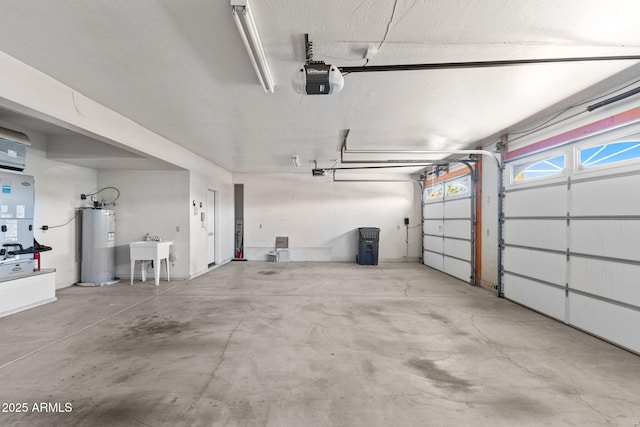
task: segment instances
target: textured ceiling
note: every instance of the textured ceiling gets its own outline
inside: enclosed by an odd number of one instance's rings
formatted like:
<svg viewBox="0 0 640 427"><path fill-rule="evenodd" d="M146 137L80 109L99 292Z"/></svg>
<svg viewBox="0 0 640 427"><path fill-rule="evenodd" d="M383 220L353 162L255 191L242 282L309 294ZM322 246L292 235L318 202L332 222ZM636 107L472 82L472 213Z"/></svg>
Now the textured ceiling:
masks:
<svg viewBox="0 0 640 427"><path fill-rule="evenodd" d="M314 44L314 58L341 66L365 65L364 54L368 47L379 49L368 65L603 55L639 54L640 28L635 19L640 13L640 1L614 0L519 1L511 0L401 0L369 1L339 0L311 1L254 0L251 4L276 85L275 94L266 94L259 85L231 17L229 2L224 0L59 0L2 0L3 24L0 28L0 50L48 74L76 90L198 154L234 172L295 172L289 156L297 152L303 165L299 172L308 172L314 159L327 167L337 159L341 131L348 128L350 148L455 149L471 147L635 64L631 61L621 62L530 65L504 68L372 73L354 73L346 76L343 92L329 96L301 96L291 89L291 76L304 59L303 33L308 33Z"/></svg>

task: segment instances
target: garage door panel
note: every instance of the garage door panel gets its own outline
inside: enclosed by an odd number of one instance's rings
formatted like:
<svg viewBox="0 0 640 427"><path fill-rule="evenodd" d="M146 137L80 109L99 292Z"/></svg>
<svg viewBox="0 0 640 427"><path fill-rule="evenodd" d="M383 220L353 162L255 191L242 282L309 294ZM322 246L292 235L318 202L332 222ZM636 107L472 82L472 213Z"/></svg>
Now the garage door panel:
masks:
<svg viewBox="0 0 640 427"><path fill-rule="evenodd" d="M552 149L546 152L519 158L507 163L506 188L503 213L504 217L503 236L505 244L502 251L504 271L502 289L506 297L634 351L640 352L640 336L636 326L640 323L640 199L637 195L640 184L640 164L637 160L636 142L624 143L628 131L638 132L640 125L633 125L636 130L630 128L622 135L616 131L606 132ZM519 182L511 182L514 175ZM561 186L560 179L567 180Z"/></svg>
<svg viewBox="0 0 640 427"><path fill-rule="evenodd" d="M571 247L571 251L578 253L640 261L640 250L638 250L638 242L640 242L640 220L573 220L570 225Z"/></svg>
<svg viewBox="0 0 640 427"><path fill-rule="evenodd" d="M564 290L543 284L524 278L505 273L504 280L504 291L505 297L535 310L562 321L565 319L565 307Z"/></svg>
<svg viewBox="0 0 640 427"><path fill-rule="evenodd" d="M471 263L463 261L445 256L443 260L443 271L448 274L455 277L468 283L470 281L471 271Z"/></svg>
<svg viewBox="0 0 640 427"><path fill-rule="evenodd" d="M444 220L444 235L448 237L453 237L457 238L470 239L471 237L471 220Z"/></svg>
<svg viewBox="0 0 640 427"><path fill-rule="evenodd" d="M602 260L587 258L575 257L571 257L570 262L570 269L571 273L570 288L609 299L629 304L640 307L640 286L637 281L640 276L640 265L618 263Z"/></svg>
<svg viewBox="0 0 640 427"><path fill-rule="evenodd" d="M640 352L640 335L636 326L640 324L640 311L599 300L578 294L570 293L569 300L569 323L577 327L616 343L636 352Z"/></svg>
<svg viewBox="0 0 640 427"><path fill-rule="evenodd" d="M438 184L445 196L429 199L427 194L423 208L423 230L425 234L423 241L424 248L423 259L424 264L444 272L469 283L472 275L471 261L464 261L471 259L473 213L472 206L472 192L474 188L469 174L452 179L448 179ZM458 260L451 257L462 258Z"/></svg>
<svg viewBox="0 0 640 427"><path fill-rule="evenodd" d="M613 177L591 181L573 183L571 190L571 209L572 215L640 215L640 198L631 196L633 194L637 194L637 188L640 181L640 176L636 175L631 176Z"/></svg>
<svg viewBox="0 0 640 427"><path fill-rule="evenodd" d="M566 185L537 188L531 188L524 190L508 192L504 203L505 215L509 217L525 216L529 217L534 216L565 216L567 212L567 194Z"/></svg>
<svg viewBox="0 0 640 427"><path fill-rule="evenodd" d="M470 218L471 214L471 209L470 198L459 199L449 200L445 203L444 208L444 218Z"/></svg>
<svg viewBox="0 0 640 427"><path fill-rule="evenodd" d="M504 260L505 270L521 275L563 286L566 282L566 255L520 248L506 247L504 254Z"/></svg>
<svg viewBox="0 0 640 427"><path fill-rule="evenodd" d="M512 220L505 223L505 239L506 243L516 245L557 250L566 250L567 245L566 234L566 220Z"/></svg>
<svg viewBox="0 0 640 427"><path fill-rule="evenodd" d="M443 237L431 236L428 235L423 237L424 248L434 252L443 253L444 250Z"/></svg>
<svg viewBox="0 0 640 427"><path fill-rule="evenodd" d="M471 242L467 241L448 239L444 238L444 254L450 256L459 258L470 261L471 255Z"/></svg>
<svg viewBox="0 0 640 427"><path fill-rule="evenodd" d="M440 203L429 203L425 204L423 210L423 214L425 219L431 219L435 218L440 219L444 217L444 212L443 203L439 202Z"/></svg>
<svg viewBox="0 0 640 427"><path fill-rule="evenodd" d="M442 220L425 220L423 223L423 232L426 234L439 235L443 235L444 229L444 225Z"/></svg>
<svg viewBox="0 0 640 427"><path fill-rule="evenodd" d="M441 271L443 270L443 255L427 251L424 251L423 260L424 264L430 267L437 269Z"/></svg>

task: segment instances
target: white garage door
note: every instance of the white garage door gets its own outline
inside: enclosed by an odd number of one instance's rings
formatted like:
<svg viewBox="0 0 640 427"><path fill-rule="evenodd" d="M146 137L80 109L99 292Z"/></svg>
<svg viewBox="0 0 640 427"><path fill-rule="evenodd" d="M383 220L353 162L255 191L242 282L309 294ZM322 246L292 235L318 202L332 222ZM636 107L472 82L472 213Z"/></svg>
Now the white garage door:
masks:
<svg viewBox="0 0 640 427"><path fill-rule="evenodd" d="M474 210L474 188L470 173L463 176L427 185L424 190L423 221L423 260L424 264L470 283L475 283L473 260L474 256L473 222Z"/></svg>
<svg viewBox="0 0 640 427"><path fill-rule="evenodd" d="M503 289L505 297L639 353L640 335L637 327L640 323L640 198L640 134L621 131L507 163L505 171L505 188L503 234Z"/></svg>

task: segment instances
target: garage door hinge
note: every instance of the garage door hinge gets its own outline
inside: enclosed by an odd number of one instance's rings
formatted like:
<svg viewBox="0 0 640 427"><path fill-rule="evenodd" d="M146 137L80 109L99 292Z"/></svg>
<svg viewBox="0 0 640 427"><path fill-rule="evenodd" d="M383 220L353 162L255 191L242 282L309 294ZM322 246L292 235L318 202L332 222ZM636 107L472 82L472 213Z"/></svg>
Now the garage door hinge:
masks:
<svg viewBox="0 0 640 427"><path fill-rule="evenodd" d="M566 221L568 227L570 224L570 214L568 211L567 214Z"/></svg>
<svg viewBox="0 0 640 427"><path fill-rule="evenodd" d="M568 247L567 249L566 254L566 258L568 262L570 258L570 251Z"/></svg>

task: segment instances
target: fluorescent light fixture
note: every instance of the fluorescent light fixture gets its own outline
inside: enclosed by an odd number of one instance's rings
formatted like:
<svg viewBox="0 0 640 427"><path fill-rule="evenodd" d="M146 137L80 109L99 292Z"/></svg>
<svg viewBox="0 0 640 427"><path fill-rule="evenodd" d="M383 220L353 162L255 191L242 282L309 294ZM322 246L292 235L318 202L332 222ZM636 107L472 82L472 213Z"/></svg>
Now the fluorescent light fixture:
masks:
<svg viewBox="0 0 640 427"><path fill-rule="evenodd" d="M300 167L299 155L295 154L294 154L292 155L291 156L292 161L293 165L297 168L301 168Z"/></svg>
<svg viewBox="0 0 640 427"><path fill-rule="evenodd" d="M274 93L274 83L257 29L256 25L249 7L249 0L230 0L230 4L232 8L232 16L237 27L246 50L249 55L251 62L261 84L267 93Z"/></svg>

